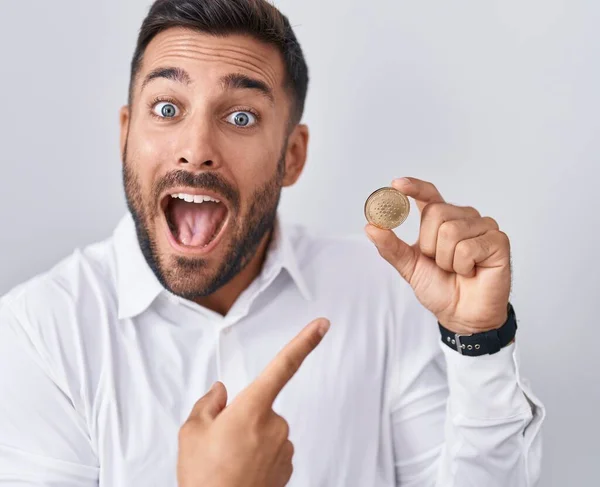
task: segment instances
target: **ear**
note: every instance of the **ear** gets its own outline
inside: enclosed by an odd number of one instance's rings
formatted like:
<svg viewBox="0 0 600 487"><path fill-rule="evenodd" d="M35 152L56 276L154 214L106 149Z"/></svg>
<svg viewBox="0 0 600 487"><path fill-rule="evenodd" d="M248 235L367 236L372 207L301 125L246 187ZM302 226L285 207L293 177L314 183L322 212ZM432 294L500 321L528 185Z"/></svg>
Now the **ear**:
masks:
<svg viewBox="0 0 600 487"><path fill-rule="evenodd" d="M285 162L286 170L283 182L284 187L290 186L296 183L301 174L306 162L309 137L309 131L307 126L299 123L293 130L288 139L288 145L285 158Z"/></svg>
<svg viewBox="0 0 600 487"><path fill-rule="evenodd" d="M124 162L124 158L125 146L127 141L127 137L129 129L130 117L130 110L128 105L126 105L121 108L119 112L120 124L120 146L121 158Z"/></svg>

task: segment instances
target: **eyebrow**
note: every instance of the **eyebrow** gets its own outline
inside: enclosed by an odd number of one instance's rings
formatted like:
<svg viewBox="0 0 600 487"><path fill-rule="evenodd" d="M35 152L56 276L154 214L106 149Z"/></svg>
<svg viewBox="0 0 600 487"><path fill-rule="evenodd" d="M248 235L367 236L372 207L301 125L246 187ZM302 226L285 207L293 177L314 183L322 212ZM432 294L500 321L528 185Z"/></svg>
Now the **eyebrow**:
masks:
<svg viewBox="0 0 600 487"><path fill-rule="evenodd" d="M273 104L274 102L274 96L273 91L267 83L240 73L232 73L221 78L221 83L224 90L248 89L257 91L264 96Z"/></svg>
<svg viewBox="0 0 600 487"><path fill-rule="evenodd" d="M274 96L273 91L268 84L258 79L239 73L232 73L222 77L220 80L223 90L236 90L243 89L254 90L265 96L273 105L274 101ZM190 76L184 69L175 67L160 67L151 71L145 78L141 87L141 91L152 81L156 79L168 79L188 86L192 81Z"/></svg>
<svg viewBox="0 0 600 487"><path fill-rule="evenodd" d="M181 83L187 85L191 84L191 78L187 72L183 68L169 67L159 67L150 72L145 78L141 88L142 91L152 80L163 78L161 79L166 79Z"/></svg>

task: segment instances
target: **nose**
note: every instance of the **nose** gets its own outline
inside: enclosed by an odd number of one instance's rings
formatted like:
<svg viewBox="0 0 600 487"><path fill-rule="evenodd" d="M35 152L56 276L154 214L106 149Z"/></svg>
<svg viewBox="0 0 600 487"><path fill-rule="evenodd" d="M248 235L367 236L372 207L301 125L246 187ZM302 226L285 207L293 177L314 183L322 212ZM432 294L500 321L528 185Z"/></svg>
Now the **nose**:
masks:
<svg viewBox="0 0 600 487"><path fill-rule="evenodd" d="M213 123L199 117L196 120L189 119L183 129L179 134L176 156L177 166L182 169L193 170L215 170L221 167L221 158L217 146L216 133Z"/></svg>

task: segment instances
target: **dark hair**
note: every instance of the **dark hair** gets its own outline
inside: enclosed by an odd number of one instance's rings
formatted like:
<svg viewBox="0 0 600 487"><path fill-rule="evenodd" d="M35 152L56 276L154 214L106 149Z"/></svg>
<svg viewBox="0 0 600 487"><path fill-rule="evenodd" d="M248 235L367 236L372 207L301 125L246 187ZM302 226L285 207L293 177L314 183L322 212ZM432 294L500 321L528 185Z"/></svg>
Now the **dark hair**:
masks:
<svg viewBox="0 0 600 487"><path fill-rule="evenodd" d="M302 118L308 85L308 69L300 45L286 16L265 0L156 0L142 24L131 66L131 74L129 90L129 104L133 102L133 89L136 77L139 71L145 50L153 38L161 32L174 27L182 27L217 36L225 36L231 34L248 34L259 40L276 46L283 55L286 71L285 87L292 93L293 107L290 115L294 125Z"/></svg>

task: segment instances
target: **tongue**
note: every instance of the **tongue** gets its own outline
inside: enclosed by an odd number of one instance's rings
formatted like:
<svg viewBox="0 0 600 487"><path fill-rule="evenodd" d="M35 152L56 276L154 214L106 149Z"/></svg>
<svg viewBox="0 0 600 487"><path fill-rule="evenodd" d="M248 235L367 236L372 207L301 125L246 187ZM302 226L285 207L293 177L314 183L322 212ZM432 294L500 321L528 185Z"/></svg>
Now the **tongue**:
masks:
<svg viewBox="0 0 600 487"><path fill-rule="evenodd" d="M202 247L208 244L213 238L226 213L226 208L222 203L204 202L199 204L186 202L182 200L172 200L171 217L171 221L174 227L173 233L179 242L187 246Z"/></svg>

